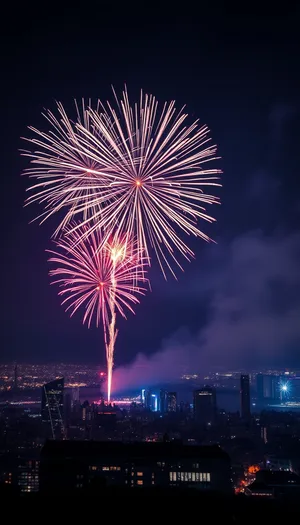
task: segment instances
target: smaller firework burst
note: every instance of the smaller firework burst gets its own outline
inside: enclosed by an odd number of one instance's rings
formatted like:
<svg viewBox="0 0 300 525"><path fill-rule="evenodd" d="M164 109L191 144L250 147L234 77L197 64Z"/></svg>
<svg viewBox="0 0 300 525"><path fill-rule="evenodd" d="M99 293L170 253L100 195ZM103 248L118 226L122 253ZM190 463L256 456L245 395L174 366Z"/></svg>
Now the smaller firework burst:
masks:
<svg viewBox="0 0 300 525"><path fill-rule="evenodd" d="M59 294L63 299L62 303L73 316L81 307L84 311L83 320L90 327L94 320L96 326L103 325L108 371L108 401L110 399L115 340L117 336L116 323L116 316L118 312L125 318L127 309L134 313L133 306L139 302L139 296L143 295L146 289L145 266L135 243L126 241L113 234L104 244L101 250L99 250L103 237L98 229L91 235L83 240L86 227L82 226L75 229L76 224L70 224L65 231L65 235L55 241L56 250L48 250L51 255L49 262L55 264L55 268L50 270L50 276L55 278L52 284L58 284L61 288Z"/></svg>

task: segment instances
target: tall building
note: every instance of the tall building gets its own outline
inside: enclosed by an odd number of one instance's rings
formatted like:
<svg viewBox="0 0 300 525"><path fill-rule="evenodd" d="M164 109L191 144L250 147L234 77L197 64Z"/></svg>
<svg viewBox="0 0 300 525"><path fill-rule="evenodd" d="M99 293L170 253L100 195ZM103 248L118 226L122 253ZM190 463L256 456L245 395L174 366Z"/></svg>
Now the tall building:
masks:
<svg viewBox="0 0 300 525"><path fill-rule="evenodd" d="M71 393L71 404L72 408L77 404L78 404L80 400L80 396L79 387L73 387Z"/></svg>
<svg viewBox="0 0 300 525"><path fill-rule="evenodd" d="M158 411L159 407L159 404L158 395L154 393L150 390L143 389L141 395L142 403L144 407L145 408L154 412Z"/></svg>
<svg viewBox="0 0 300 525"><path fill-rule="evenodd" d="M240 397L241 407L241 418L245 420L249 420L251 415L250 406L250 382L249 375L244 375L242 374L240 378L240 393L241 399Z"/></svg>
<svg viewBox="0 0 300 525"><path fill-rule="evenodd" d="M168 392L167 397L167 411L170 412L176 412L177 410L177 393L175 392Z"/></svg>
<svg viewBox="0 0 300 525"><path fill-rule="evenodd" d="M201 389L194 391L194 417L197 424L204 425L213 425L216 420L217 409L216 398L216 392L214 388L206 386Z"/></svg>
<svg viewBox="0 0 300 525"><path fill-rule="evenodd" d="M145 390L144 393L144 405L146 409L151 410L152 408L152 394L150 390Z"/></svg>
<svg viewBox="0 0 300 525"><path fill-rule="evenodd" d="M275 375L267 374L258 374L256 379L257 393L258 400L261 402L267 401L271 401L279 398L279 377Z"/></svg>
<svg viewBox="0 0 300 525"><path fill-rule="evenodd" d="M160 390L159 403L159 411L163 414L167 412L167 405L168 393L164 390Z"/></svg>
<svg viewBox="0 0 300 525"><path fill-rule="evenodd" d="M157 394L152 393L151 396L150 410L154 412L157 412L158 410L158 398Z"/></svg>
<svg viewBox="0 0 300 525"><path fill-rule="evenodd" d="M54 439L59 439L65 436L64 421L64 378L60 378L45 384L42 388L42 400L41 409L42 421L45 426L48 435L49 435Z"/></svg>

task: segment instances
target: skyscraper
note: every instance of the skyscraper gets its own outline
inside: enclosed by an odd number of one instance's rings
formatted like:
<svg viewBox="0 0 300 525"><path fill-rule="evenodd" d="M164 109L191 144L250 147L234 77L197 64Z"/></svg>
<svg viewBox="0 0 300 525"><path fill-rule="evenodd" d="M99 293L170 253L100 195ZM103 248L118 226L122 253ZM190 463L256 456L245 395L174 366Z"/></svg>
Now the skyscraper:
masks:
<svg viewBox="0 0 300 525"><path fill-rule="evenodd" d="M176 412L177 410L177 393L175 392L168 392L167 397L167 411L170 412Z"/></svg>
<svg viewBox="0 0 300 525"><path fill-rule="evenodd" d="M241 418L245 420L245 421L250 419L251 414L250 409L250 384L249 375L241 375L240 380L240 384L241 406Z"/></svg>
<svg viewBox="0 0 300 525"><path fill-rule="evenodd" d="M216 403L216 392L214 388L206 386L201 389L194 391L194 417L197 424L204 425L212 425L215 423L216 419L217 406Z"/></svg>
<svg viewBox="0 0 300 525"><path fill-rule="evenodd" d="M151 399L150 410L154 412L157 412L158 410L158 398L157 394L152 393L151 395Z"/></svg>
<svg viewBox="0 0 300 525"><path fill-rule="evenodd" d="M71 403L72 409L80 400L80 396L79 387L73 387L71 393Z"/></svg>
<svg viewBox="0 0 300 525"><path fill-rule="evenodd" d="M42 400L41 409L42 421L46 428L53 439L59 439L65 436L64 423L64 378L60 378L45 384L42 388Z"/></svg>
<svg viewBox="0 0 300 525"><path fill-rule="evenodd" d="M280 391L279 386L280 380L277 375L265 374L258 374L256 380L257 392L258 400L261 402L267 401L271 401L277 399L279 399L280 395Z"/></svg>
<svg viewBox="0 0 300 525"><path fill-rule="evenodd" d="M168 393L164 390L160 390L159 403L159 410L163 415L167 410L167 399Z"/></svg>

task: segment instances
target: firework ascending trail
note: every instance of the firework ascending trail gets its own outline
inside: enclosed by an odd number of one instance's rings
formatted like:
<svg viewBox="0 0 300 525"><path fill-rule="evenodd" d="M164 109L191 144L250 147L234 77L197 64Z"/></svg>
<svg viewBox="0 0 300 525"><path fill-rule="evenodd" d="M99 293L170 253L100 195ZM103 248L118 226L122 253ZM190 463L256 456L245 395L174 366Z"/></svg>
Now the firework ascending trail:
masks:
<svg viewBox="0 0 300 525"><path fill-rule="evenodd" d="M94 319L97 327L101 324L103 325L107 361L108 377L108 401L110 400L114 354L114 348L117 335L116 324L116 315L118 311L124 318L126 308L133 312L133 305L139 303L138 295L143 295L145 289L138 284L146 281L143 263L137 256L137 246L133 243L124 242L121 237L111 236L111 240L104 243L102 250L97 249L102 242L99 230L95 231L83 241L81 240L86 230L85 226L75 229L76 224L72 224L67 231L69 234L55 241L57 249L49 251L51 255L49 262L56 264L56 268L50 271L50 275L55 278L54 283L58 283L62 288L58 294L63 297L62 305L67 305L66 311L71 311L71 316L82 306L85 310L83 321L90 327Z"/></svg>
<svg viewBox="0 0 300 525"><path fill-rule="evenodd" d="M198 122L186 124L188 115L182 110L176 110L175 102L165 103L161 110L154 96L141 93L139 102L131 106L126 89L121 100L116 99L116 110L108 103L104 105L98 101L97 109L87 109L87 123L79 120L70 130L61 105L59 109L63 116L64 136L60 145L60 135L45 134L33 129L39 138L30 140L43 149L30 154L33 162L36 166L29 169L30 176L39 179L32 189L34 193L27 202L37 201L46 205L45 218L55 211L68 206L63 220L58 229L71 221L75 214L82 217L82 223L87 226L84 238L99 228L108 233L112 230L136 239L139 252L146 254L149 264L151 247L155 253L164 274L167 267L174 274L173 261L180 265L177 253L188 259L194 255L180 234L194 235L208 241L209 237L201 230L198 221L203 220L210 222L214 220L206 211L206 206L219 202L218 197L205 193L207 186L218 186L219 169L206 169L206 163L216 159L216 146L210 144L209 131L206 126L199 126ZM56 120L49 119L56 131L58 125ZM82 167L82 161L76 161L78 157L84 160L86 171ZM56 170L63 175L55 178Z"/></svg>

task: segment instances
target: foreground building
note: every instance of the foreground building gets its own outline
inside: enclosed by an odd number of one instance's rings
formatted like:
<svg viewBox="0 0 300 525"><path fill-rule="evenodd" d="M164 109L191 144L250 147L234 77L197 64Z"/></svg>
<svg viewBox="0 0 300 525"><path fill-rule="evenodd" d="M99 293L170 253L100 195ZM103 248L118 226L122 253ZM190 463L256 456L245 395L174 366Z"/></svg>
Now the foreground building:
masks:
<svg viewBox="0 0 300 525"><path fill-rule="evenodd" d="M201 490L215 491L227 494L231 493L231 472L229 456L218 446L187 446L180 443L164 442L159 443L148 442L130 443L81 441L47 441L41 452L40 475L40 491L57 491L87 488L93 484L141 487L159 486L164 487L192 487Z"/></svg>
<svg viewBox="0 0 300 525"><path fill-rule="evenodd" d="M298 499L300 495L300 477L291 471L283 471L261 470L256 473L256 480L245 489L245 494L248 496L271 498L276 498L293 497Z"/></svg>

